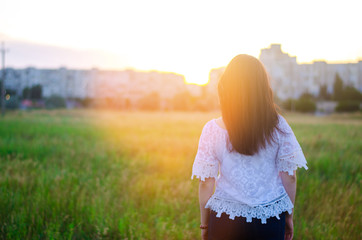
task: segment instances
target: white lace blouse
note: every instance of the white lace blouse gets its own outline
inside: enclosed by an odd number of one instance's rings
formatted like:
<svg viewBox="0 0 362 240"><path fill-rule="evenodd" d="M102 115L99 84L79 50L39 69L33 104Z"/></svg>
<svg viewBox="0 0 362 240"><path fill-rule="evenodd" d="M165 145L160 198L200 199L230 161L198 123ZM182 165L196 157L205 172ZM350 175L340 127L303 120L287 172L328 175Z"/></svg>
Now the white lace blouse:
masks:
<svg viewBox="0 0 362 240"><path fill-rule="evenodd" d="M293 171L300 167L307 169L305 157L299 144L292 130L284 118L279 115L279 121L278 126L283 132L274 129L275 141L270 144L252 156L243 155L235 151L229 152L228 144L232 144L228 141L228 132L217 124L215 118L205 124L200 137L198 150L193 164L191 180L195 176L205 182L205 178L214 177L216 180L216 185L215 192L208 201L205 207L210 209L216 212L219 218L223 212L229 215L229 219L233 219L237 216L242 216L246 218L247 222L251 222L253 218L261 219L261 223L266 223L267 219L274 216L279 219L279 214L285 211L292 212L293 205L283 186L279 172L284 171L293 176Z"/></svg>

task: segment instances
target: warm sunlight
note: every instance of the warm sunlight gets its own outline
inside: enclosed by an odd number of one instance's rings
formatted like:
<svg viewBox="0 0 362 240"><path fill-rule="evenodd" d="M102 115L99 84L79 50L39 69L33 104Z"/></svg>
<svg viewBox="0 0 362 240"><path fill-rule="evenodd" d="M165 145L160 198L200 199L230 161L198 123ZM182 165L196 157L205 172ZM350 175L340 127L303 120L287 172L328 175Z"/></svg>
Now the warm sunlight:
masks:
<svg viewBox="0 0 362 240"><path fill-rule="evenodd" d="M0 0L0 239L220 239L277 239L281 240L304 239L361 239L362 219L361 167L362 131L362 41L361 26L362 0L145 0Z"/></svg>
<svg viewBox="0 0 362 240"><path fill-rule="evenodd" d="M109 57L104 60L90 59L88 66L84 61L64 62L54 60L50 63L40 55L26 65L33 65L58 67L62 65L78 68L95 67L117 69L133 68L143 70L155 69L161 71L175 72L185 76L187 82L202 84L207 83L210 69L227 65L231 57L239 53L245 53L258 57L261 48L267 47L272 43L282 43L284 51L294 53L300 62L309 62L315 59L324 59L328 61L354 61L362 57L361 36L359 31L360 1L347 1L348 11L342 10L338 2L322 1L241 1L186 1L178 2L157 0L153 1L73 1L67 0L58 2L42 0L29 1L19 0L5 1L5 8L0 8L0 40L9 41L9 48L12 40L16 40L87 51L98 51ZM16 66L10 54L8 64Z"/></svg>

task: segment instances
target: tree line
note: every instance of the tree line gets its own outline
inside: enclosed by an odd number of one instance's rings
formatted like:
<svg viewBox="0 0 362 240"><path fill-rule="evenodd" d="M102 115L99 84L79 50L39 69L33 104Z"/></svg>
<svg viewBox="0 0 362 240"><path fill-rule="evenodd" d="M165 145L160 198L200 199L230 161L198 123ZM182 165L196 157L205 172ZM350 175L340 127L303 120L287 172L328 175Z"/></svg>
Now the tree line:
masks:
<svg viewBox="0 0 362 240"><path fill-rule="evenodd" d="M23 89L21 95L15 91L10 89L6 89L6 108L13 109L19 108L20 102L25 100L29 104L28 108L63 108L67 106L67 102L71 101L74 107L87 107L148 110L148 111L163 110L196 111L206 111L215 110L219 108L218 97L214 94L207 92L205 87L201 87L203 93L199 96L193 96L187 91L181 92L177 94L171 99L161 99L160 95L156 92L152 92L134 101L132 99L114 98L95 99L89 98L70 98L66 99L58 95L54 95L46 98L43 97L43 90L41 85L37 84ZM315 96L307 92L303 93L298 99L289 99L282 101L275 96L276 103L283 109L292 111L307 112L316 112L316 101L336 101L337 105L334 111L341 112L356 111L360 110L360 106L362 101L362 94L355 88L349 85L345 85L341 77L336 73L333 87L333 92L328 92L327 85L320 85L319 94Z"/></svg>
<svg viewBox="0 0 362 240"><path fill-rule="evenodd" d="M124 98L121 96L114 98L109 97L101 98L64 98L59 95L53 95L49 97L44 97L42 86L38 84L23 89L21 94L19 94L14 90L6 89L6 92L9 96L6 102L6 107L9 109L16 109L25 104L25 108L63 108L67 107L67 103L71 103L72 107L97 108L102 108L123 109L128 110L133 109L137 109L150 111L163 110L194 111L208 111L218 109L218 101L217 96L212 96L206 91L205 87L202 87L202 94L199 96L194 96L188 91L179 92L172 99L161 99L159 92L151 92L140 98L135 99Z"/></svg>
<svg viewBox="0 0 362 240"><path fill-rule="evenodd" d="M337 107L336 105L335 111L340 112L351 112L360 110L360 105L362 101L362 94L354 87L349 85L345 85L342 79L338 73L336 73L335 78L333 85L333 92L329 93L328 90L327 85L324 84L320 86L319 91L319 95L315 96L307 92L303 93L298 99L288 99L284 101L277 100L282 108L293 111L306 112L315 112L317 107L316 106L316 101L333 101L337 102Z"/></svg>

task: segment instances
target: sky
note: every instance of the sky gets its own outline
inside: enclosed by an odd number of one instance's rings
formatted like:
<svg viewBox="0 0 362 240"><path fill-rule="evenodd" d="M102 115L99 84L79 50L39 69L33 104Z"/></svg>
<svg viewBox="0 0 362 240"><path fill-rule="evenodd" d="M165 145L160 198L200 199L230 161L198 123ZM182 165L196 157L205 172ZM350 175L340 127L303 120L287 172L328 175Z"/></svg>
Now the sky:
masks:
<svg viewBox="0 0 362 240"><path fill-rule="evenodd" d="M24 67L28 65L39 67L53 67L66 66L70 68L86 68L97 67L103 69L122 69L131 68L141 70L155 70L173 72L184 75L187 82L202 84L208 82L210 69L225 66L236 54L245 53L258 57L262 48L267 48L273 43L281 43L283 51L297 57L299 63L310 62L314 60L325 60L329 62L355 62L362 58L362 38L361 25L362 1L356 0L333 1L311 0L296 1L290 0L240 1L186 0L181 1L143 0L105 0L99 1L85 0L1 0L0 9L0 41L5 41L9 49L7 64L16 67ZM25 53L30 48L34 49L32 53ZM69 53L68 58L63 56Z"/></svg>

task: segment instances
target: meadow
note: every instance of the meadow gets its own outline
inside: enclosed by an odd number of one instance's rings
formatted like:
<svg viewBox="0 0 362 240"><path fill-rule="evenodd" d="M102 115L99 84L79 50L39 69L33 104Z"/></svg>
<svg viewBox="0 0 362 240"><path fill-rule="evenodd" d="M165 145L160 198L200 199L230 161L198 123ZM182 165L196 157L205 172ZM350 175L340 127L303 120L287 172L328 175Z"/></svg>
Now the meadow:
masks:
<svg viewBox="0 0 362 240"><path fill-rule="evenodd" d="M208 120L217 117L220 113L180 112L123 112L87 110L60 110L52 111L38 110L27 112L20 111L8 112L4 118L0 118L0 239L199 239L198 181L190 179L192 165L202 127ZM362 113L318 117L287 113L285 115L302 147L308 162L309 171L299 170L295 214L295 239L362 239L362 197L361 193L362 173Z"/></svg>

